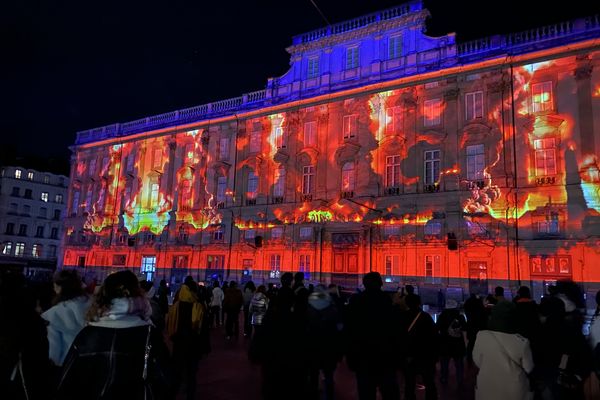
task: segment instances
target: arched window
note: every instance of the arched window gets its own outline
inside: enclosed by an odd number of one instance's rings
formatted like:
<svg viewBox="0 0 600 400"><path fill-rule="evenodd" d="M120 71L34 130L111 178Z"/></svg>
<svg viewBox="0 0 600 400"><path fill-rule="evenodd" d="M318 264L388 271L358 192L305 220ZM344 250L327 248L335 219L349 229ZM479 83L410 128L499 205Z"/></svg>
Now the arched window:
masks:
<svg viewBox="0 0 600 400"><path fill-rule="evenodd" d="M344 192L349 192L354 191L355 187L355 168L353 162L346 162L342 168L342 181L341 190Z"/></svg>

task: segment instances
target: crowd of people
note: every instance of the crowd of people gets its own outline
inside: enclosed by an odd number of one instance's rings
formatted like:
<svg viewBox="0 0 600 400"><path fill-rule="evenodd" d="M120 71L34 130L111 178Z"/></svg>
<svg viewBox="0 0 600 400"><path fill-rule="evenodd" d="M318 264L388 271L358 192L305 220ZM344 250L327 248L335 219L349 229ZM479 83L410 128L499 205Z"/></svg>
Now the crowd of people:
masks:
<svg viewBox="0 0 600 400"><path fill-rule="evenodd" d="M444 300L443 309L435 320L423 307L414 287L407 285L391 295L382 290L382 277L374 271L363 276L364 289L345 299L336 285L305 285L303 273L283 273L280 285L256 285L250 280L241 289L235 281L199 284L189 275L174 294L164 280L157 286L127 270L111 273L100 286L85 285L76 271L63 270L54 275L54 296L50 303L33 290L21 274L13 272L2 273L0 281L0 391L6 399L175 399L179 394L189 400L203 397L196 392L199 361L211 352L210 330L223 329L226 342L242 336L248 341L248 359L261 370L261 397L266 400L334 399L335 389L334 374L342 359L355 375L357 395L360 400L374 400L379 390L382 400L416 399L417 379L422 383L426 399L438 399L438 385L447 385L453 379L457 397L474 389L464 385L465 363L478 368L475 399L584 399L584 381L600 369L600 305L591 324L589 338L582 333L586 306L579 286L569 281L560 281L536 304L527 286L520 287L514 300L505 299L503 287L497 287L494 294L483 298L473 294L462 304L452 299ZM403 396L398 379L399 372L403 377ZM600 292L595 300L600 304Z"/></svg>

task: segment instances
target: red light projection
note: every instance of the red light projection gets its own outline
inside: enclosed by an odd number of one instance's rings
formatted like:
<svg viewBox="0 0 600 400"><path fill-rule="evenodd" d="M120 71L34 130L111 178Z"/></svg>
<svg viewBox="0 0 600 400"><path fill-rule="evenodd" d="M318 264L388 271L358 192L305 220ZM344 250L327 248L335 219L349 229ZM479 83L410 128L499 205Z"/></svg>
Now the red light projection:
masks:
<svg viewBox="0 0 600 400"><path fill-rule="evenodd" d="M340 280L376 269L394 282L405 279L436 284L469 286L471 290L492 280L512 282L550 280L568 276L581 281L600 282L600 270L591 268L600 256L593 248L600 237L600 173L597 156L599 119L581 111L583 106L600 113L600 74L583 77L589 82L576 81L573 72L574 55L534 64L501 67L494 71L448 77L432 83L334 99L325 104L283 107L278 111L198 125L197 129L80 149L73 167L78 177L90 176L90 159L105 160L92 178L75 180L70 193L79 202L71 212L85 218L81 230L103 238L124 230L131 237L143 232L166 236L158 248L156 243L109 248L94 244L87 256L93 265L108 270L112 254L127 254L127 266L141 266L141 257L156 254L156 270L167 276L174 265L198 271L200 277L220 271L235 278L252 269L257 280L275 278L280 270L303 270L320 280ZM265 246L244 246L244 233L265 236ZM67 241L66 265L75 265L81 252ZM78 232L77 220L70 220L69 237ZM455 251L445 240L451 235L460 243Z"/></svg>

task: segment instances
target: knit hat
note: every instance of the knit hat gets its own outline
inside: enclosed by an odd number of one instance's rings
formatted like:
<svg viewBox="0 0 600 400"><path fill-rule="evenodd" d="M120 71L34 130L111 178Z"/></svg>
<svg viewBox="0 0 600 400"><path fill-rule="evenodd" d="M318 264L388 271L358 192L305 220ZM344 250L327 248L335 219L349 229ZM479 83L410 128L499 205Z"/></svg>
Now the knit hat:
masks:
<svg viewBox="0 0 600 400"><path fill-rule="evenodd" d="M516 306L514 303L507 301L501 301L492 307L491 315L488 324L488 329L494 331L512 334L516 332L514 319L515 319Z"/></svg>

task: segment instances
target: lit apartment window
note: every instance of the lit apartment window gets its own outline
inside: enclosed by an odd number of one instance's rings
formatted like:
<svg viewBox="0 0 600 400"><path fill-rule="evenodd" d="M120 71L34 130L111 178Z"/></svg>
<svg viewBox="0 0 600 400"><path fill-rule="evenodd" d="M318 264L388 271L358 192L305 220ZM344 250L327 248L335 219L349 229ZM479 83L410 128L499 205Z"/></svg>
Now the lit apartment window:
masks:
<svg viewBox="0 0 600 400"><path fill-rule="evenodd" d="M483 91L476 91L478 92L467 93L465 96L466 116L466 120L468 121L480 118L483 118Z"/></svg>
<svg viewBox="0 0 600 400"><path fill-rule="evenodd" d="M304 166L303 169L302 192L303 196L304 195L312 194L313 190L314 182L315 167L313 166Z"/></svg>
<svg viewBox="0 0 600 400"><path fill-rule="evenodd" d="M536 176L551 176L556 174L556 143L555 138L546 138L542 139L538 139L534 140L535 160L535 166Z"/></svg>
<svg viewBox="0 0 600 400"><path fill-rule="evenodd" d="M27 173L27 179L31 181L34 179L34 173L30 171L30 172Z"/></svg>
<svg viewBox="0 0 600 400"><path fill-rule="evenodd" d="M348 115L344 116L343 123L343 138L345 139L349 139L355 137L357 133L358 117L358 115L354 114L352 115Z"/></svg>
<svg viewBox="0 0 600 400"><path fill-rule="evenodd" d="M309 79L318 77L319 73L319 58L317 57L312 57L308 59L308 63L307 76Z"/></svg>
<svg viewBox="0 0 600 400"><path fill-rule="evenodd" d="M273 196L279 198L283 198L284 196L286 173L286 172L285 168L279 168L275 170L274 184L273 189Z"/></svg>
<svg viewBox="0 0 600 400"><path fill-rule="evenodd" d="M15 248L15 256L23 256L25 251L25 243L21 242L17 242Z"/></svg>
<svg viewBox="0 0 600 400"><path fill-rule="evenodd" d="M2 249L2 254L5 255L11 255L12 253L12 242L6 242L5 241L4 246Z"/></svg>
<svg viewBox="0 0 600 400"><path fill-rule="evenodd" d="M397 106L395 107L391 107L386 109L386 134L390 135L397 134L401 132L401 107Z"/></svg>
<svg viewBox="0 0 600 400"><path fill-rule="evenodd" d="M282 127L278 126L274 128L275 144L277 149L281 149L286 147L284 134L283 129Z"/></svg>
<svg viewBox="0 0 600 400"><path fill-rule="evenodd" d="M346 49L345 69L353 69L358 67L359 65L359 50L358 46L354 46Z"/></svg>
<svg viewBox="0 0 600 400"><path fill-rule="evenodd" d="M467 160L467 179L473 181L482 180L484 176L485 161L484 148L484 144L473 145L467 146L466 150Z"/></svg>
<svg viewBox="0 0 600 400"><path fill-rule="evenodd" d="M533 84L531 88L532 94L532 99L533 111L534 113L552 110L552 82L550 81Z"/></svg>
<svg viewBox="0 0 600 400"><path fill-rule="evenodd" d="M15 172L15 178L17 179L21 179L22 173L22 171L18 169L16 169Z"/></svg>
<svg viewBox="0 0 600 400"><path fill-rule="evenodd" d="M432 185L436 184L439 180L440 168L440 150L433 150L429 151L424 151L424 183L427 185Z"/></svg>
<svg viewBox="0 0 600 400"><path fill-rule="evenodd" d="M96 163L96 159L94 158L89 161L88 171L88 175L90 176L94 176L95 175Z"/></svg>
<svg viewBox="0 0 600 400"><path fill-rule="evenodd" d="M310 122L306 122L304 125L304 145L305 147L310 146L315 146L316 144L317 126L317 122L316 121L312 121Z"/></svg>
<svg viewBox="0 0 600 400"><path fill-rule="evenodd" d="M399 269L400 257L397 255L386 255L385 262L385 274L386 276L397 275L399 274Z"/></svg>
<svg viewBox="0 0 600 400"><path fill-rule="evenodd" d="M311 256L307 254L301 254L299 258L299 262L298 271L304 273L305 279L310 279Z"/></svg>
<svg viewBox="0 0 600 400"><path fill-rule="evenodd" d="M433 100L428 100L424 102L424 126L428 127L440 125L441 121L441 106L442 104L440 99L431 99Z"/></svg>
<svg viewBox="0 0 600 400"><path fill-rule="evenodd" d="M394 59L400 57L402 54L402 36L398 35L389 38L388 43L388 58L390 59Z"/></svg>
<svg viewBox="0 0 600 400"><path fill-rule="evenodd" d="M261 148L261 131L254 131L250 133L249 151L252 153L260 152Z"/></svg>
<svg viewBox="0 0 600 400"><path fill-rule="evenodd" d="M341 192L350 192L355 190L355 170L353 162L348 162L343 165L342 170L342 179Z"/></svg>
<svg viewBox="0 0 600 400"><path fill-rule="evenodd" d="M281 227L276 227L271 229L271 239L274 240L278 240L282 238L283 236L283 228Z"/></svg>
<svg viewBox="0 0 600 400"><path fill-rule="evenodd" d="M153 281L154 277L154 274L156 270L156 256L142 256L142 258L141 273L145 275L147 281Z"/></svg>
<svg viewBox="0 0 600 400"><path fill-rule="evenodd" d="M153 155L152 166L153 170L160 170L162 166L162 149L156 147L153 151Z"/></svg>
<svg viewBox="0 0 600 400"><path fill-rule="evenodd" d="M226 196L227 177L221 176L217 178L217 191L216 195L217 199L217 202L225 202Z"/></svg>
<svg viewBox="0 0 600 400"><path fill-rule="evenodd" d="M399 187L401 183L400 181L401 175L401 158L398 154L394 156L386 156L386 187Z"/></svg>
<svg viewBox="0 0 600 400"><path fill-rule="evenodd" d="M439 281L441 272L441 257L438 255L425 255L425 275L427 283L436 283Z"/></svg>
<svg viewBox="0 0 600 400"><path fill-rule="evenodd" d="M42 245L38 244L34 244L32 248L32 255L34 258L38 258L41 256L42 250Z"/></svg>
<svg viewBox="0 0 600 400"><path fill-rule="evenodd" d="M56 194L55 197L55 203L57 203L62 204L63 200L63 195L61 194Z"/></svg>
<svg viewBox="0 0 600 400"><path fill-rule="evenodd" d="M281 255L279 254L271 254L270 259L270 272L269 277L272 278L279 278L280 276L281 260Z"/></svg>
<svg viewBox="0 0 600 400"><path fill-rule="evenodd" d="M42 192L41 195L41 201L46 202L48 202L49 198L49 196L48 192Z"/></svg>
<svg viewBox="0 0 600 400"><path fill-rule="evenodd" d="M254 199L257 197L258 191L258 177L255 173L254 171L250 171L248 175L247 195L248 199Z"/></svg>
<svg viewBox="0 0 600 400"><path fill-rule="evenodd" d="M229 158L229 145L230 143L229 138L221 138L219 141L219 159L222 160L228 160Z"/></svg>

